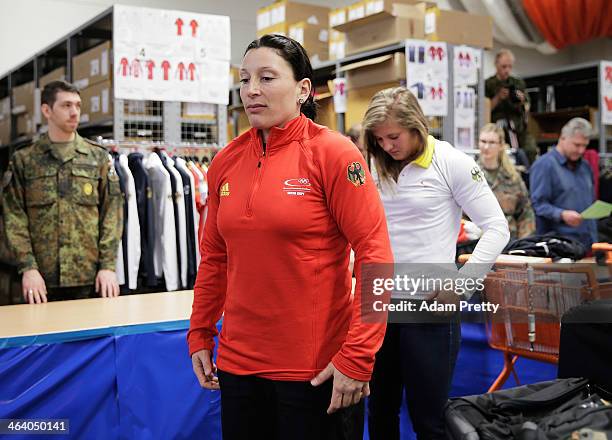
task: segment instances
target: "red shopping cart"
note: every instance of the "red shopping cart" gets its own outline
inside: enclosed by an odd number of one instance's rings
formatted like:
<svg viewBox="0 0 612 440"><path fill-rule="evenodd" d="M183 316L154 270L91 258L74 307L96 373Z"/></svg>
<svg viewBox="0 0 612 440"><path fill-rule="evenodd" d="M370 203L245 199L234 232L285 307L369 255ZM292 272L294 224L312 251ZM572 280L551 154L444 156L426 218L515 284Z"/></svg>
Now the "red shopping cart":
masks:
<svg viewBox="0 0 612 440"><path fill-rule="evenodd" d="M612 296L612 283L598 283L592 264L514 263L503 263L497 262L495 270L486 277L484 291L487 301L499 305L497 313L489 312L487 322L487 333L489 346L504 353L504 367L488 391L499 390L512 373L519 384L517 373L514 366L519 357L554 363L558 363L561 317L566 311L586 301Z"/></svg>

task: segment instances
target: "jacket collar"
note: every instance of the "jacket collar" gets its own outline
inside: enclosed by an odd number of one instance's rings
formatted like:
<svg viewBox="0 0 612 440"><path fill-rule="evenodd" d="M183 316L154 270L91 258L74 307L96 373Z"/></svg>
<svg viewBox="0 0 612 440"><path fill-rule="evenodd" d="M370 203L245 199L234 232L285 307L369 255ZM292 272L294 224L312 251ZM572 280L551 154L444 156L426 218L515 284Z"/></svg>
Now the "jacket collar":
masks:
<svg viewBox="0 0 612 440"><path fill-rule="evenodd" d="M433 155L435 148L435 138L429 134L425 148L422 154L416 159L411 163L425 169L430 167L432 161Z"/></svg>
<svg viewBox="0 0 612 440"><path fill-rule="evenodd" d="M75 137L72 142L75 147L76 151L84 154L88 154L89 150L85 144L85 142L79 134L75 132ZM45 153L52 149L53 143L46 133L41 136L38 142L42 152Z"/></svg>
<svg viewBox="0 0 612 440"><path fill-rule="evenodd" d="M73 149L70 149L60 156L58 152L52 148L54 144L53 143L47 134L42 135L38 142L41 153L47 154L50 152L53 157L64 163L74 158L77 152L81 154L88 155L90 151L85 142L79 134L75 132L75 137L72 143Z"/></svg>
<svg viewBox="0 0 612 440"><path fill-rule="evenodd" d="M293 141L301 139L304 137L304 131L308 123L308 118L301 113L299 116L289 121L283 128L277 127L273 127L270 129L266 145L266 151L269 152L281 147ZM250 133L251 140L259 147L261 146L260 132L259 129L251 128Z"/></svg>

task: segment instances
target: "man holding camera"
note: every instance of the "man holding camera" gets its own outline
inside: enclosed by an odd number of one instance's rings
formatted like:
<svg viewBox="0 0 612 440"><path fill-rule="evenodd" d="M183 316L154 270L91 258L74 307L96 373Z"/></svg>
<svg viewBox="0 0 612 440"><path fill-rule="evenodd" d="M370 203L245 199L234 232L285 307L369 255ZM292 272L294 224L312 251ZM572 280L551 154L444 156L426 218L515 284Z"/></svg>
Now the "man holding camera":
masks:
<svg viewBox="0 0 612 440"><path fill-rule="evenodd" d="M527 115L529 108L529 97L525 90L526 86L523 80L511 75L514 62L514 56L510 50L502 49L497 54L495 60L496 74L485 81L485 96L491 99L491 122L496 123L501 120L510 145L515 148L522 148L527 155L530 163L534 162L537 152L535 143L527 131Z"/></svg>

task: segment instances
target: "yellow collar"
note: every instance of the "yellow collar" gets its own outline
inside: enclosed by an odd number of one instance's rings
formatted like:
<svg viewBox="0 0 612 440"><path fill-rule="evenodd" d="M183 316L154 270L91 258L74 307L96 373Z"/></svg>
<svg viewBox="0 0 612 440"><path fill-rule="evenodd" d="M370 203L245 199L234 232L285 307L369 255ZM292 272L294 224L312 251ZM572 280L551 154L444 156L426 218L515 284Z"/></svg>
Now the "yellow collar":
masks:
<svg viewBox="0 0 612 440"><path fill-rule="evenodd" d="M431 164L435 147L435 138L429 135L427 139L427 143L423 152L419 157L412 162L414 164L423 168L428 168Z"/></svg>

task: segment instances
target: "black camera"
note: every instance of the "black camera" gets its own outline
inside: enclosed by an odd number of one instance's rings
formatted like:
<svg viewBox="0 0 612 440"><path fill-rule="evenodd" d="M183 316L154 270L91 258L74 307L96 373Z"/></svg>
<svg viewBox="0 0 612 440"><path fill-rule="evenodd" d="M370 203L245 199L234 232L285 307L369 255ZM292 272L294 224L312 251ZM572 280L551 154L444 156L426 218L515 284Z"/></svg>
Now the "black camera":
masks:
<svg viewBox="0 0 612 440"><path fill-rule="evenodd" d="M521 101L517 93L517 89L515 85L514 84L510 84L508 87L509 91L509 96L510 102L515 103L520 103Z"/></svg>

